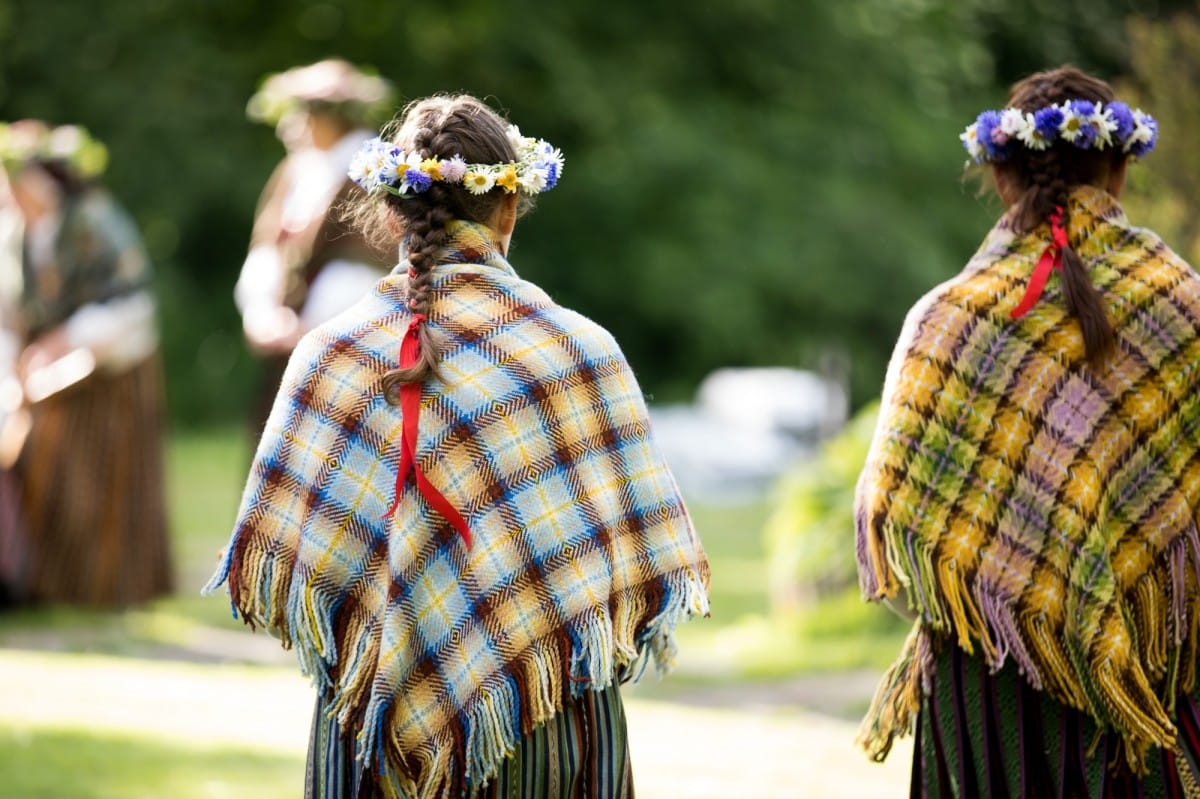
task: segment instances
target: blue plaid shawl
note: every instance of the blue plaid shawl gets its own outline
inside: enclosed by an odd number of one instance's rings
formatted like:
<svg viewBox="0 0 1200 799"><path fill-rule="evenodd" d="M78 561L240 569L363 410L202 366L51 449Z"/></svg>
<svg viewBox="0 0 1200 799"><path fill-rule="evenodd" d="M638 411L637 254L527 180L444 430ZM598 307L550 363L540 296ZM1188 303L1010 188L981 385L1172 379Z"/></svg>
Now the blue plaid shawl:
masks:
<svg viewBox="0 0 1200 799"><path fill-rule="evenodd" d="M232 539L209 591L226 582L236 612L249 624L263 626L295 650L302 667L328 695L344 729L359 731L359 755L372 765L386 796L415 798L469 795L486 781L517 742L586 690L603 689L624 673L640 673L650 656L663 671L673 659L673 627L693 614L707 614L708 565L672 477L653 441L639 386L613 338L594 322L557 305L535 285L520 279L494 247L489 229L456 221L434 273L430 325L443 343L440 376L424 385L416 463L470 524L472 547L406 481L395 515L383 519L392 499L399 456L401 410L383 400L379 381L397 362L398 347L409 320L403 263L356 307L306 337L293 356L257 452Z"/></svg>

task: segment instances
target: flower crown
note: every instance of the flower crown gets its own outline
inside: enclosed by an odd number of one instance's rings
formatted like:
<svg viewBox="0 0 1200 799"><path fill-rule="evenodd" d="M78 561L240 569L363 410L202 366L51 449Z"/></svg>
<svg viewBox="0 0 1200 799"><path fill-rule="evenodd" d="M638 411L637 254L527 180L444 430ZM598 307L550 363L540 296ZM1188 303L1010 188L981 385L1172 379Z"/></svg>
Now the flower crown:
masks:
<svg viewBox="0 0 1200 799"><path fill-rule="evenodd" d="M305 110L323 111L353 123L375 125L393 112L394 90L391 82L365 69L336 58L267 75L262 81L259 90L247 101L246 114L252 120L274 125L291 112Z"/></svg>
<svg viewBox="0 0 1200 799"><path fill-rule="evenodd" d="M348 174L353 181L370 194L381 191L403 198L411 198L426 191L436 182L464 186L471 194L482 195L498 186L510 194L520 191L531 196L552 189L561 177L564 161L562 153L544 140L523 136L515 124L508 127L508 137L518 155L516 161L499 164L468 164L459 154L447 159L439 157L422 158L419 153L407 153L392 143L377 137L366 142L351 162Z"/></svg>
<svg viewBox="0 0 1200 799"><path fill-rule="evenodd" d="M104 173L108 160L108 151L104 144L93 138L84 127L73 125L64 125L52 128L41 120L26 119L8 123L0 123L0 161L8 168L16 168L30 161L61 162L80 179L93 179Z"/></svg>
<svg viewBox="0 0 1200 799"><path fill-rule="evenodd" d="M1132 109L1123 102L1102 103L1084 100L1069 100L1031 112L1011 107L1000 110L985 110L959 137L970 156L977 163L1005 161L1013 155L1018 144L1037 151L1047 150L1059 140L1068 142L1078 148L1103 150L1111 146L1137 157L1144 156L1154 148L1158 132L1157 120L1139 109Z"/></svg>

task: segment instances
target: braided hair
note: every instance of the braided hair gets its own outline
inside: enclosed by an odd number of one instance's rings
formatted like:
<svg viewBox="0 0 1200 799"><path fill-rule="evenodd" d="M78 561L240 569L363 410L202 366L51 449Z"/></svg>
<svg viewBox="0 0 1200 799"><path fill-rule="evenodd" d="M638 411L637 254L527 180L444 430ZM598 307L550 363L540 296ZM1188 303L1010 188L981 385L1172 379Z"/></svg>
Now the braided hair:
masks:
<svg viewBox="0 0 1200 799"><path fill-rule="evenodd" d="M355 221L374 242L394 245L398 234L404 240L409 269L406 300L413 315L428 317L432 301L432 281L436 253L447 241L447 224L454 219L482 223L491 219L505 197L498 188L477 196L459 185L435 182L428 190L406 199L387 194L382 202L370 202L351 209ZM507 135L508 124L490 107L470 95L436 95L409 104L399 122L388 126L383 135L406 152L447 159L457 155L469 163L503 163L516 160L516 152ZM384 395L394 403L398 385L419 382L436 373L441 347L426 323L419 326L420 357L414 366L393 370L384 377ZM523 199L518 211L524 211L530 201Z"/></svg>
<svg viewBox="0 0 1200 799"><path fill-rule="evenodd" d="M1105 150L1084 150L1060 141L1043 151L1021 148L1008 160L995 166L996 170L1010 180L1019 193L1011 212L1017 233L1027 233L1047 221L1057 208L1063 208L1062 226L1068 229L1069 209L1067 200L1071 189L1081 185L1102 185L1112 170L1120 165L1127 156L1118 147ZM1069 242L1061 250L1062 262L1061 278L1067 310L1079 323L1088 360L1094 366L1101 364L1114 347L1115 339L1103 296L1091 282L1082 260ZM1107 104L1113 101L1114 93L1109 85L1071 66L1033 74L1013 85L1007 105L1031 112L1072 98Z"/></svg>

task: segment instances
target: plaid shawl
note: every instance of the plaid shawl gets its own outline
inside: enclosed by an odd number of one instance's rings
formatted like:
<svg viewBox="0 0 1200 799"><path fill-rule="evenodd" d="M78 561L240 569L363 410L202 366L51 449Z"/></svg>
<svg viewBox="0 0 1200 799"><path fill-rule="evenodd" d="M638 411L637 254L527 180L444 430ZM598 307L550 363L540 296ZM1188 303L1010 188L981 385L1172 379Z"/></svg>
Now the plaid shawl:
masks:
<svg viewBox="0 0 1200 799"><path fill-rule="evenodd" d="M562 708L566 699L640 673L651 656L662 671L672 663L674 626L693 614L707 614L708 565L673 479L654 443L639 386L613 338L595 323L554 303L542 290L519 278L495 248L487 228L456 221L435 270L430 324L444 344L439 376L424 385L416 463L470 525L472 547L420 495L409 479L393 517L382 519L392 500L400 450L401 410L383 400L379 381L394 365L408 321L403 263L355 308L307 336L293 356L255 459L227 556L207 590L227 581L235 612L294 647L304 670L328 693L344 729L359 730L359 755L374 767L386 796L415 799L467 795L479 788L518 741Z"/></svg>
<svg viewBox="0 0 1200 799"><path fill-rule="evenodd" d="M856 517L860 583L868 599L892 598L903 588L919 618L901 658L884 677L859 739L876 759L885 757L894 735L910 730L936 646L947 637L969 653L978 646L993 669L1012 656L1031 685L1122 734L1129 762L1138 769L1151 746L1169 746L1177 733L1172 721L1175 696L1193 687L1200 608L1200 543L1196 525L1200 490L1200 278L1150 231L1131 227L1113 197L1086 187L1072 193L1069 209L1071 240L1107 302L1118 343L1112 360L1098 371L1086 367L1079 325L1066 314L1059 280L1053 277L1033 310L1016 322L1009 315L1024 293L1031 269L1049 240L1049 226L1016 236L1007 217L1001 220L961 274L930 292L910 311L888 370L878 426L857 490Z"/></svg>

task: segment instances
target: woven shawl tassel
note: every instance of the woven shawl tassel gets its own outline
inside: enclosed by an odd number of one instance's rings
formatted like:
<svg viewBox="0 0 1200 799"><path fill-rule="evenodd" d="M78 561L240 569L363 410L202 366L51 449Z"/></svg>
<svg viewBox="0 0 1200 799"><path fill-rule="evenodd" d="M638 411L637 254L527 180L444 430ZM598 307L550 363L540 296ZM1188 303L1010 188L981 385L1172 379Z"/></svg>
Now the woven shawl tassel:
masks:
<svg viewBox="0 0 1200 799"><path fill-rule="evenodd" d="M472 543L469 527L464 519L441 492L431 483L417 462L415 455L421 403L422 384L418 382L403 383L399 389L402 418L401 455L396 479L393 502L383 518L392 516L399 505L403 487L409 473L413 473L418 490L430 505L457 530L469 549ZM427 319L423 314L415 314L403 337L400 352L400 367L404 369L415 365L420 355L419 328Z"/></svg>

